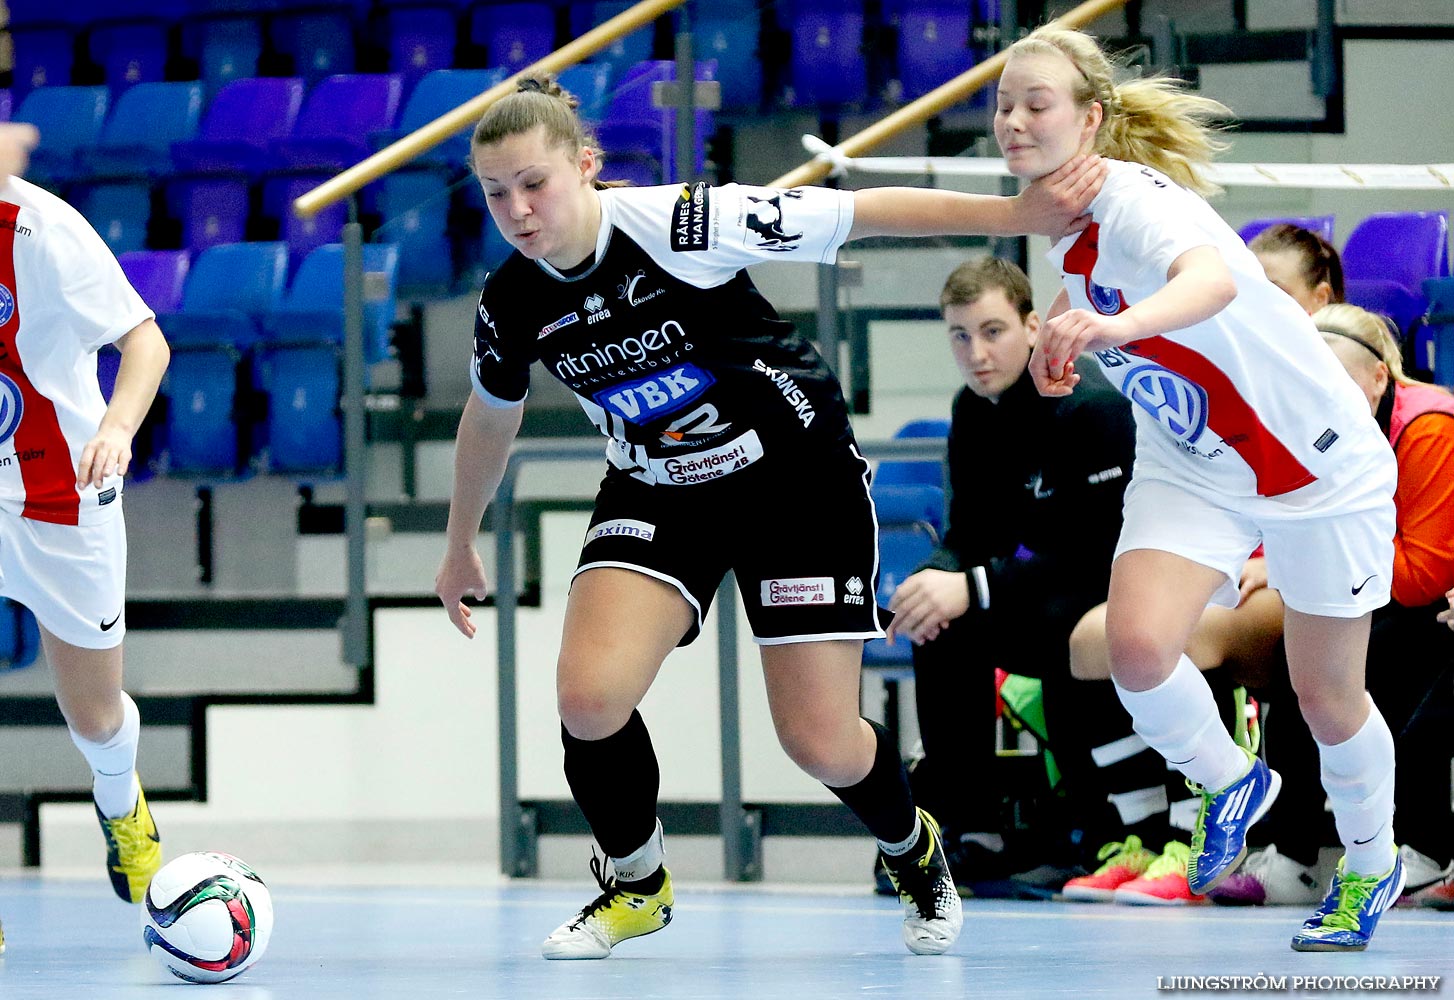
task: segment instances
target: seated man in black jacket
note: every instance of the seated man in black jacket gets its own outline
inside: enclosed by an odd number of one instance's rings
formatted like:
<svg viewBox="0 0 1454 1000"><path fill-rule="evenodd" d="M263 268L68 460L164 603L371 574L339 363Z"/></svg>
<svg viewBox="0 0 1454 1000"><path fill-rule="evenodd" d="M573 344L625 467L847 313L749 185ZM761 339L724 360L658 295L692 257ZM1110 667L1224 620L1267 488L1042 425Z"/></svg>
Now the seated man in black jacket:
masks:
<svg viewBox="0 0 1454 1000"><path fill-rule="evenodd" d="M1015 264L990 258L960 265L949 277L940 298L952 353L966 384L954 402L948 442L949 514L946 535L926 566L901 583L890 604L896 615L888 636L913 641L917 709L924 750L921 779L925 804L946 826L946 847L958 847L955 880L986 895L989 883L1047 858L991 854L979 833L999 830L999 799L985 779L993 756L994 668L1042 679L1045 722L1068 806L1058 839L1036 837L1041 851L1074 843L1079 848L1059 851L1064 869L1105 842L1136 833L1158 850L1169 835L1164 764L1135 734L1110 684L1071 679L1067 639L1082 614L1105 599L1121 521L1122 496L1133 467L1134 426L1129 403L1089 364L1074 395L1061 398L1040 397L1025 369L1041 322L1032 307L1029 280Z"/></svg>

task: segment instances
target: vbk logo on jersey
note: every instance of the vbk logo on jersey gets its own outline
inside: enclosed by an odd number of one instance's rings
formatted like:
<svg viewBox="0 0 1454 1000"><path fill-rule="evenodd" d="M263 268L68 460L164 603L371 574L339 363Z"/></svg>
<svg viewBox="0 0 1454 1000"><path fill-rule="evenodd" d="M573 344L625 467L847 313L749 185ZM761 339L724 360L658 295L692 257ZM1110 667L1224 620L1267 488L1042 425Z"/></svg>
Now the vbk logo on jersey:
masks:
<svg viewBox="0 0 1454 1000"><path fill-rule="evenodd" d="M712 375L693 364L688 363L651 377L623 383L597 393L592 397L599 406L634 424L643 424L684 407L702 395L716 381Z"/></svg>
<svg viewBox="0 0 1454 1000"><path fill-rule="evenodd" d="M1116 315L1123 311L1127 308L1123 295L1119 289L1099 285L1087 279L1087 290L1090 301L1096 311L1104 315Z"/></svg>
<svg viewBox="0 0 1454 1000"><path fill-rule="evenodd" d="M15 299L13 293L7 286L0 284L0 327L10 321L15 311Z"/></svg>
<svg viewBox="0 0 1454 1000"><path fill-rule="evenodd" d="M1189 443L1195 443L1206 429L1208 405L1207 394L1202 387L1167 369L1157 365L1147 364L1135 368L1128 372L1123 383L1123 394L1149 413L1179 440Z"/></svg>
<svg viewBox="0 0 1454 1000"><path fill-rule="evenodd" d="M0 374L0 445L7 443L13 438L21 422L24 408L23 397L19 385L7 375ZM6 312L7 320L9 311L14 306L12 301Z"/></svg>

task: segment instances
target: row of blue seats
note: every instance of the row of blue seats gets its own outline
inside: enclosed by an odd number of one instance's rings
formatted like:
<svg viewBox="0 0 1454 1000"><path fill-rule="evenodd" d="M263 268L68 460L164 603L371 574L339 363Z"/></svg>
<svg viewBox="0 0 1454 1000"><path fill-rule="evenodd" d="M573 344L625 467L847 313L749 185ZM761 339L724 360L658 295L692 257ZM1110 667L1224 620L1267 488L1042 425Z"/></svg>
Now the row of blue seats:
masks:
<svg viewBox="0 0 1454 1000"><path fill-rule="evenodd" d="M343 330L343 248L336 244L317 248L306 258L290 284L287 280L287 249L282 243L254 243L211 247L192 261L185 251L135 252L119 258L131 282L153 309L174 351L161 391L164 417L137 449L152 456L161 470L178 474L239 475L254 466L278 472L337 471L342 459L342 430L339 408ZM364 338L366 362L387 358L394 313L399 253L391 244L367 244L362 254L369 298L365 303ZM120 356L110 349L97 358L103 390L113 384Z"/></svg>
<svg viewBox="0 0 1454 1000"><path fill-rule="evenodd" d="M531 2L453 4L443 0L424 3L396 0L372 6L326 1L299 9L286 6L258 10L202 10L176 19L161 11L127 17L108 10L88 32L74 13L68 23L56 23L56 16L16 26L15 88L21 93L40 86L103 81L117 88L195 74L212 93L234 79L256 75L295 75L312 80L339 73L387 68L411 83L434 69L492 65L514 72L632 5L630 0L571 3ZM866 105L876 91L893 101L918 97L990 53L1000 13L998 0L884 0L876 5L838 0L784 0L761 7L752 0L719 0L695 5L691 22L699 53L720 61L724 109L751 112L780 97L788 107L839 109ZM669 33L648 25L618 40L592 60L620 70L655 56L669 56ZM77 72L78 57L99 67L96 73ZM383 59L365 57L370 48L388 53Z"/></svg>

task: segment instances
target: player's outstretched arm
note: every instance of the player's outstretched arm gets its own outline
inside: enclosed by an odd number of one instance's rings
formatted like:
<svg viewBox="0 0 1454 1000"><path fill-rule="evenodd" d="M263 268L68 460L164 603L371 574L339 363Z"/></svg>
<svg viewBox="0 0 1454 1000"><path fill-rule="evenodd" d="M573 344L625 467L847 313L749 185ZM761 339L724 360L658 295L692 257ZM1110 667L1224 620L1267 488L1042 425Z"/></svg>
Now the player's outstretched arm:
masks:
<svg viewBox="0 0 1454 1000"><path fill-rule="evenodd" d="M170 350L162 333L155 321L148 319L115 341L121 353L121 361L111 399L94 437L84 446L77 467L77 489L90 484L100 487L107 476L127 474L132 456L132 441L155 397L170 357Z"/></svg>
<svg viewBox="0 0 1454 1000"><path fill-rule="evenodd" d="M883 235L914 236L960 235L986 235L1007 236L1037 234L1058 238L1084 228L1091 221L1085 211L1105 180L1106 166L1098 156L1080 156L1032 183L1016 197L1003 197L904 187L869 188L854 192L854 221L849 239Z"/></svg>
<svg viewBox="0 0 1454 1000"><path fill-rule="evenodd" d="M435 591L455 627L468 638L473 638L477 628L471 620L471 611L462 601L466 595L482 601L488 594L488 583L476 549L476 538L485 509L497 490L506 469L510 447L519 429L523 414L523 405L496 408L487 405L472 392L465 406L457 434L453 486L447 529L446 550L436 576Z"/></svg>

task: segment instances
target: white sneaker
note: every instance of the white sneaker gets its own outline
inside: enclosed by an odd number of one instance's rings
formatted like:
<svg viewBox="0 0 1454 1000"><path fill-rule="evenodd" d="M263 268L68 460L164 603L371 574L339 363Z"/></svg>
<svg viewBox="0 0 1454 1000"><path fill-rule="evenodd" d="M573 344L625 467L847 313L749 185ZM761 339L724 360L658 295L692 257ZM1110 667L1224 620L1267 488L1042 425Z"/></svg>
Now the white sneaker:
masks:
<svg viewBox="0 0 1454 1000"><path fill-rule="evenodd" d="M1399 853L1405 868L1406 880L1403 892L1405 896L1410 896L1430 886L1437 885L1454 875L1454 861L1440 869L1436 862L1406 844L1399 847Z"/></svg>
<svg viewBox="0 0 1454 1000"><path fill-rule="evenodd" d="M1322 885L1314 871L1277 852L1275 845L1249 853L1243 863L1234 873L1207 894L1213 901L1223 905L1305 905L1319 902L1323 895Z"/></svg>
<svg viewBox="0 0 1454 1000"><path fill-rule="evenodd" d="M888 875L898 891L904 914L902 937L909 950L916 955L937 955L947 951L959 937L963 921L961 902L942 846L940 830L933 818L922 809L918 809L924 832L925 847L920 855L889 858L881 854Z"/></svg>

